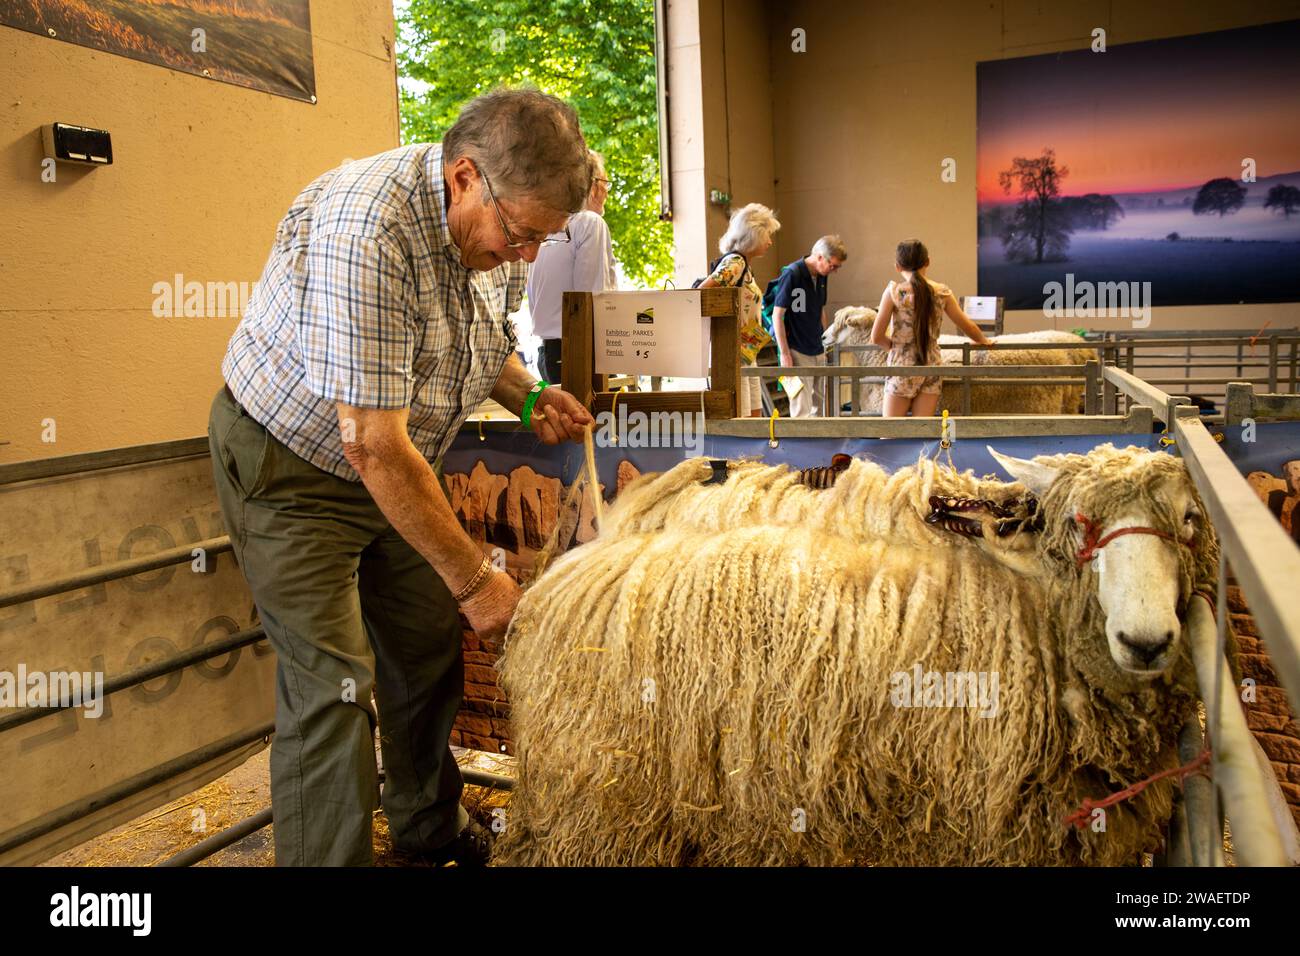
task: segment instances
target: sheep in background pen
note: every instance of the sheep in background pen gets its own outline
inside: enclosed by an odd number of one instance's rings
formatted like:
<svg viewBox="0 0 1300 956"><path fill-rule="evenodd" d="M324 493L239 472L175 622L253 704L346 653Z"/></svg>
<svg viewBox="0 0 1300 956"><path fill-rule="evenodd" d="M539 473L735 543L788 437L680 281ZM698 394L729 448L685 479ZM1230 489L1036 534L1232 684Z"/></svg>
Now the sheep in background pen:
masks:
<svg viewBox="0 0 1300 956"><path fill-rule="evenodd" d="M973 384L971 390L971 414L1077 414L1082 411L1083 389L1081 385L1039 386L997 385L982 386ZM1079 349L971 350L971 365L1067 365L1099 360L1096 349L1087 347L1086 340L1070 332L1043 330L995 336L992 341L1002 344L1033 343L1078 343ZM870 346L871 328L877 314L874 308L849 306L839 310L823 335L824 346ZM882 384L865 383L859 386L859 414L880 414L882 409ZM878 348L865 352L842 352L842 365L885 367L886 352ZM961 410L961 381L948 379L944 383L939 409L947 408L952 415ZM969 341L964 336L942 335L940 341L944 365L961 365L961 350L953 347Z"/></svg>
<svg viewBox="0 0 1300 956"><path fill-rule="evenodd" d="M1062 819L1086 797L1100 797L1177 764L1177 731L1196 712L1195 682L1180 624L1195 590L1216 579L1218 544L1182 462L1166 454L1103 445L1089 454L999 460L1020 483L977 478L926 460L893 473L856 459L828 490L809 489L787 468L734 462L724 484L704 484L713 471L706 459L691 459L660 475L644 475L621 492L596 539L560 557L523 596L500 663L519 759L507 824L493 855L497 863L526 865L724 865L868 863L881 865L1126 864L1157 845L1173 799L1168 778L1105 812L1105 830L1067 828ZM928 675L984 675L994 692L976 708L937 695ZM1080 549L1124 527L1145 527L1161 534L1125 534L1104 545L1098 567ZM935 501L952 512L938 524L930 520Z"/></svg>

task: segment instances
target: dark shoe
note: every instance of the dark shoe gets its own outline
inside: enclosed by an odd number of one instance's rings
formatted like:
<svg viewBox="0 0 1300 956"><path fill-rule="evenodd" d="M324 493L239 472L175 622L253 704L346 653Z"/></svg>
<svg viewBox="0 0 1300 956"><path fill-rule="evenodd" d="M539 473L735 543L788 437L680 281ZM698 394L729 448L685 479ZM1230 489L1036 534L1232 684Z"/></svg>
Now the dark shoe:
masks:
<svg viewBox="0 0 1300 956"><path fill-rule="evenodd" d="M490 857L492 837L486 829L471 819L466 827L452 840L437 849L421 855L421 861L438 866L448 866L455 865L468 868L485 868Z"/></svg>

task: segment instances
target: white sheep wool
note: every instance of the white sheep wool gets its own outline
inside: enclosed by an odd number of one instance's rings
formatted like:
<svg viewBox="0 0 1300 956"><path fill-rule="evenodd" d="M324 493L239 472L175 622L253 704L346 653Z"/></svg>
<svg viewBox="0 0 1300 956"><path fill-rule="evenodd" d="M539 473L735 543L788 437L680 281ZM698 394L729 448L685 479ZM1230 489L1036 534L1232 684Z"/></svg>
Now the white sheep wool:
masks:
<svg viewBox="0 0 1300 956"><path fill-rule="evenodd" d="M725 483L703 484L713 471L703 458L636 480L619 495L596 539L558 558L525 593L507 638L500 676L511 703L519 773L494 861L518 865L1007 864L1132 864L1159 844L1174 785L1162 779L1079 830L1063 821L1086 797L1099 798L1177 764L1177 730L1195 711L1194 681L1184 641L1159 676L1139 676L1117 666L1108 653L1095 572L1077 562L1076 509L1104 524L1118 515L1140 514L1172 532L1182 528L1172 500L1196 494L1181 462L1165 454L1105 445L1089 454L1036 459L1056 477L1037 501L1045 524L1003 537L968 538L926 522L931 495L992 499L1025 509L1025 486L958 472L926 459L894 473L856 459L829 490L809 489L787 468L735 461ZM1217 570L1217 541L1204 524L1189 548L1176 546L1178 613Z"/></svg>

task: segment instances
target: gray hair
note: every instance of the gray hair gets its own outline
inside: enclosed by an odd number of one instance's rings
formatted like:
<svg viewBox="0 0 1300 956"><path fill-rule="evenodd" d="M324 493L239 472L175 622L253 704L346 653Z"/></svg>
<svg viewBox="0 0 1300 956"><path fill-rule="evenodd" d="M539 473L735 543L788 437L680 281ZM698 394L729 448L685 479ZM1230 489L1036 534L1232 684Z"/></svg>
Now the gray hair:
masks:
<svg viewBox="0 0 1300 956"><path fill-rule="evenodd" d="M588 151L575 110L562 100L533 89L498 89L478 97L465 104L454 124L442 138L444 163L450 164L464 155L487 175L498 198L530 198L554 210L575 213L583 208L591 185L592 173Z"/></svg>
<svg viewBox="0 0 1300 956"><path fill-rule="evenodd" d="M733 214L727 230L719 241L718 248L721 253L739 252L748 255L773 236L781 227L771 208L758 203L750 203Z"/></svg>
<svg viewBox="0 0 1300 956"><path fill-rule="evenodd" d="M842 261L847 260L847 253L845 245L839 235L826 235L818 239L814 244L811 251L811 255L819 255L827 259L836 258Z"/></svg>

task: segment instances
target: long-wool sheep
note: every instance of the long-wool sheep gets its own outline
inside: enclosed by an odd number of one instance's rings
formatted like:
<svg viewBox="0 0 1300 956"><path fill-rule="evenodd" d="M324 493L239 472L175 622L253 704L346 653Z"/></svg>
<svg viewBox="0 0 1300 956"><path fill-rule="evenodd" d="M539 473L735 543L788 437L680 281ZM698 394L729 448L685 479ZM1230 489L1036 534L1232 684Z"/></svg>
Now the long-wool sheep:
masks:
<svg viewBox="0 0 1300 956"><path fill-rule="evenodd" d="M663 474L642 476L621 493L596 539L560 557L525 593L512 624L500 668L502 685L511 700L518 777L494 861L515 865L1008 864L1124 864L1157 845L1171 810L1172 787L1167 778L1107 812L1104 830L1066 828L1062 819L1086 797L1100 797L1177 763L1177 730L1195 711L1194 679L1184 641L1160 678L1142 678L1119 668L1107 652L1094 572L1076 564L1078 509L1104 524L1138 507L1163 529L1181 527L1169 489L1192 486L1181 462L1165 454L1103 446L1090 454L1038 459L1061 469L1039 504L1046 525L1003 538L965 538L925 522L931 494L1016 501L1024 487L923 461L894 473L857 459L830 490L809 490L788 468L736 462L724 484L701 484L713 472L705 459L691 459ZM898 674L916 671L998 676L996 714L961 706L895 706ZM1206 524L1194 549L1178 547L1179 611L1217 571L1217 540Z"/></svg>
<svg viewBox="0 0 1300 956"><path fill-rule="evenodd" d="M1083 386L1065 384L1041 386L971 385L971 414L1078 414L1083 408ZM971 365L1078 365L1098 360L1097 349L1088 347L1085 339L1073 333L1053 330L997 335L990 340L1000 344L1051 343L1078 343L1078 349L1025 349L971 350ZM877 314L873 308L849 306L839 310L823 335L825 345L871 346L871 329ZM859 388L859 414L881 414L883 385L865 382ZM885 367L886 351L875 349L868 352L841 352L841 364L874 367ZM960 414L962 389L959 379L946 379L938 408L947 408L951 414ZM943 365L962 365L961 350L953 347L969 341L965 336L940 335Z"/></svg>

